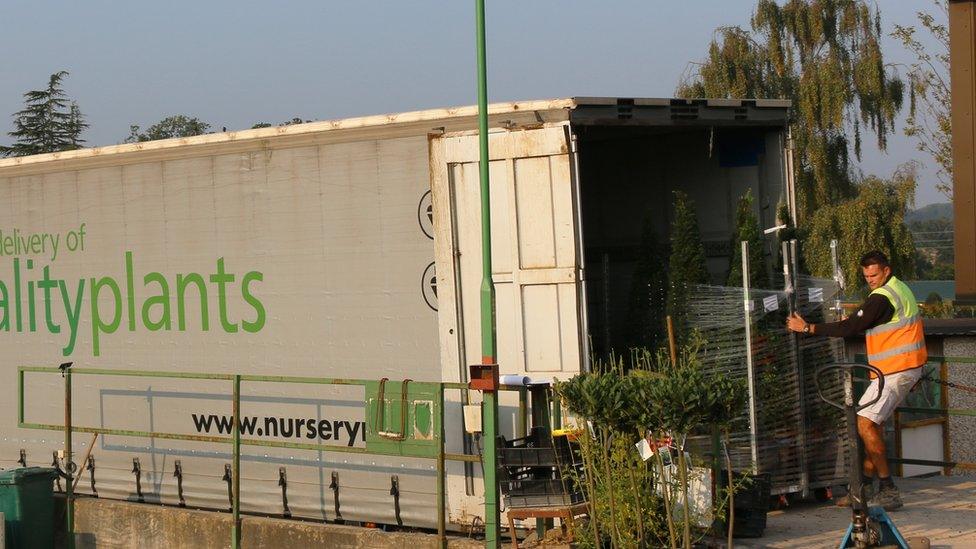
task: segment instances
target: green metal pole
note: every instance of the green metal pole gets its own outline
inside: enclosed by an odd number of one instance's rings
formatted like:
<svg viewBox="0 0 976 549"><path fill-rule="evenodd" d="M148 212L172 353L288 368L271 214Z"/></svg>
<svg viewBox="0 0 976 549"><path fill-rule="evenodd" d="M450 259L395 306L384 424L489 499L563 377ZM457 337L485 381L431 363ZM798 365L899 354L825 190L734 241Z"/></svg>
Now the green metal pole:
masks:
<svg viewBox="0 0 976 549"><path fill-rule="evenodd" d="M478 83L478 113L480 160L479 166L481 199L483 273L481 291L482 364L496 364L495 311L495 298L492 278L488 135L487 87L485 32L485 0L476 0L476 10ZM485 391L483 399L483 435L484 439L483 468L485 488L485 511L486 547L499 548L500 529L499 490L496 474L497 466L496 443L498 428L498 406L496 391Z"/></svg>
<svg viewBox="0 0 976 549"><path fill-rule="evenodd" d="M233 493L232 512L233 517L232 534L232 549L238 549L240 546L240 451L241 447L240 432L240 395L241 375L235 375L233 385L233 424L232 428L233 432L232 489Z"/></svg>
<svg viewBox="0 0 976 549"><path fill-rule="evenodd" d="M68 549L74 549L75 545L74 532L74 510L73 487L72 446L72 400L71 369L67 367L64 374L65 380L65 433L64 466L66 474L66 543Z"/></svg>
<svg viewBox="0 0 976 549"><path fill-rule="evenodd" d="M561 401L555 397L550 387L546 387L538 392L543 396L545 408L550 412L544 423L550 430L558 429L562 427L561 407ZM541 540L544 539L548 530L554 527L554 520L550 518L546 519L536 519L536 525L537 539Z"/></svg>
<svg viewBox="0 0 976 549"><path fill-rule="evenodd" d="M445 461L444 426L444 388L442 383L438 391L438 407L439 411L437 415L439 424L437 431L438 442L437 471L437 503L438 509L437 513L438 519L438 546L442 549L447 548L446 529Z"/></svg>

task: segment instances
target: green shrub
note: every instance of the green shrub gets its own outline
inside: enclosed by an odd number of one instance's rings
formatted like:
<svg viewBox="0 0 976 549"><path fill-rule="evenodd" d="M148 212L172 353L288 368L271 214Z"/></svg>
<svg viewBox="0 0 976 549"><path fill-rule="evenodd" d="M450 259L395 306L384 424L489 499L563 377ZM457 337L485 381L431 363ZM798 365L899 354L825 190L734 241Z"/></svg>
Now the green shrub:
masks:
<svg viewBox="0 0 976 549"><path fill-rule="evenodd" d="M584 373L556 385L556 393L576 419L584 465L583 478L578 479L587 488L591 505L590 520L579 523L575 535L580 547L615 547L682 546L687 548L704 533L688 505L676 505L687 500L692 464L686 459L685 442L690 434L717 428L727 432L729 423L740 415L745 405L746 394L744 382L731 376L704 370L698 356L699 342L694 337L682 349L677 364L671 364L666 352L652 355L646 351L634 352L628 369L621 360L612 358L610 363L597 363L592 373ZM653 441L671 437L677 448L677 478L667 473L661 451L651 462L643 462L632 442L649 435ZM725 501L716 501L712 516L721 516L725 508ZM726 493L731 498L733 486Z"/></svg>

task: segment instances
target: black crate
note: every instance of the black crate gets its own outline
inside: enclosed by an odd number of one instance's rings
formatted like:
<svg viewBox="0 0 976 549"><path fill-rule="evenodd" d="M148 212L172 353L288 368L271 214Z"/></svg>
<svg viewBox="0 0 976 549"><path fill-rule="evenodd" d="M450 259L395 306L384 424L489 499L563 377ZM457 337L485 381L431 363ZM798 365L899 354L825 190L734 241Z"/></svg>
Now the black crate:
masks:
<svg viewBox="0 0 976 549"><path fill-rule="evenodd" d="M569 506L586 501L584 493L576 484L572 478L523 478L505 480L500 483L506 506L512 508L531 507Z"/></svg>
<svg viewBox="0 0 976 549"><path fill-rule="evenodd" d="M582 479L584 474L584 469L582 463L567 467L543 466L519 467L510 466L506 467L500 466L497 471L497 478L501 481L553 480L557 481L564 478L569 480L578 479Z"/></svg>
<svg viewBox="0 0 976 549"><path fill-rule="evenodd" d="M552 437L547 427L533 427L529 436L508 441L499 436L498 453L498 462L500 466L509 467L537 467L541 466L556 467L568 467L582 464L582 458L578 444L565 436Z"/></svg>
<svg viewBox="0 0 976 549"><path fill-rule="evenodd" d="M742 473L735 473L736 483L740 482L744 477L748 477L747 484L739 489L734 498L735 520L733 527L733 535L737 538L754 538L761 537L765 529L771 489L771 479L768 473L753 475ZM722 487L727 486L728 478L727 471L723 470L721 475Z"/></svg>
<svg viewBox="0 0 976 549"><path fill-rule="evenodd" d="M767 521L767 513L756 511L741 511L736 508L735 521L733 527L733 537L738 538L758 538L763 536Z"/></svg>

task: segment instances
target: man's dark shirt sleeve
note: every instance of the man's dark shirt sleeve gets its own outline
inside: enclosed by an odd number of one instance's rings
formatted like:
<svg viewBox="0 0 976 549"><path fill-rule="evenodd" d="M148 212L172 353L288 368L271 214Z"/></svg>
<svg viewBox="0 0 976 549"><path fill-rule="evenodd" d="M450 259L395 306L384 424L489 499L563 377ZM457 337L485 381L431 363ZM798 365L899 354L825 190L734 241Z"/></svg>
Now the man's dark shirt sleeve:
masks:
<svg viewBox="0 0 976 549"><path fill-rule="evenodd" d="M857 311L845 320L839 322L816 324L814 334L833 337L850 337L890 321L894 313L894 308L885 296L878 294L873 294L868 297Z"/></svg>

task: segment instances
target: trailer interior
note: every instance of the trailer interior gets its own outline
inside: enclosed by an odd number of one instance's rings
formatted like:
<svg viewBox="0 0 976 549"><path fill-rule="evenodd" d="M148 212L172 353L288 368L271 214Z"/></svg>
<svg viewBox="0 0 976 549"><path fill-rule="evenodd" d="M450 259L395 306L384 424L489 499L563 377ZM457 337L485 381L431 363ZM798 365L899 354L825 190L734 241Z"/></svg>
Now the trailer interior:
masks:
<svg viewBox="0 0 976 549"><path fill-rule="evenodd" d="M774 102L658 100L641 104L623 99L610 104L579 106L571 115L578 148L578 171L587 323L591 355L604 356L611 351L620 354L640 345L639 323L634 317L641 307L635 304L655 299L646 282L634 276L641 257L667 265L674 192L683 191L696 206L711 284L724 284L729 273L736 222L735 213L738 198L751 191L761 228L775 227L778 206L788 200L786 157L787 101ZM764 249L769 263L775 256L775 238L769 238ZM652 307L664 307L664 302L646 304Z"/></svg>

